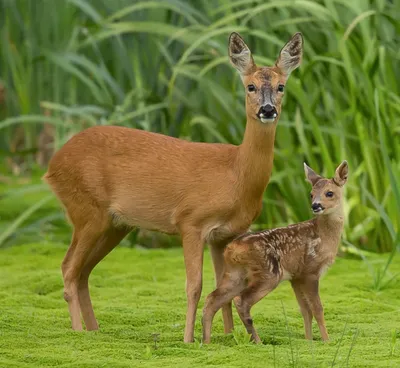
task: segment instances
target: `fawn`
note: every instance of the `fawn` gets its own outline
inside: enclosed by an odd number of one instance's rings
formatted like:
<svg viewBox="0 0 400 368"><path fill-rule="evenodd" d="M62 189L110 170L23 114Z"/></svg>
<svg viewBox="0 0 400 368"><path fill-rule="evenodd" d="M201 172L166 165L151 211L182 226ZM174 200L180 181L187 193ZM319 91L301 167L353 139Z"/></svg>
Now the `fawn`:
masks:
<svg viewBox="0 0 400 368"><path fill-rule="evenodd" d="M225 263L225 269L221 284L207 297L203 313L203 343L210 343L212 322L215 313L225 304L233 299L240 317L247 331L255 342L260 343L261 341L254 327L250 312L252 306L277 287L281 281L290 280L303 316L306 339L312 339L312 317L316 318L323 341L328 340L328 335L325 324L323 309L319 295L319 280L324 272L334 261L340 241L343 226L342 189L347 180L348 172L348 163L344 160L336 170L335 175L332 179L327 179L318 175L304 163L307 180L312 184L312 210L316 217L310 220L280 228L241 235L228 245L224 253Z"/></svg>
<svg viewBox="0 0 400 368"><path fill-rule="evenodd" d="M196 311L202 288L203 251L205 242L210 245L217 282L222 276L224 247L237 236L246 231L261 211L263 193L269 181L273 163L275 131L281 112L281 105L285 85L291 72L301 64L303 39L300 33L295 34L282 49L274 66L270 67L257 67L248 47L238 33L232 33L229 39L229 54L231 62L240 74L245 89L247 123L242 144L238 146L227 144L211 144L192 142L136 129L114 126L97 126L86 129L73 137L54 155L44 178L64 206L67 215L74 228L72 240L61 267L64 281L64 297L68 305L73 330L82 330L81 313L88 331L98 329L98 324L94 314L88 288L88 278L94 267L135 227L181 235L186 272L187 309L184 342L193 341ZM232 309L230 301L223 308L225 331L230 332L233 327Z"/></svg>

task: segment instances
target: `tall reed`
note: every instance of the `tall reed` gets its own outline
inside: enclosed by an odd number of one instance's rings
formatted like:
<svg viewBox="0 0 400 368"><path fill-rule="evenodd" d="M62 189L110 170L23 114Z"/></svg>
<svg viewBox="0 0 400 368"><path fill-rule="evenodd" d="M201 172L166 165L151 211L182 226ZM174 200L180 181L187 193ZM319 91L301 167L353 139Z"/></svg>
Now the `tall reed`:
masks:
<svg viewBox="0 0 400 368"><path fill-rule="evenodd" d="M152 0L148 1L114 0L74 0L66 1L32 0L2 0L0 4L1 30L0 55L0 78L6 89L6 104L0 106L0 149L7 151L17 125L24 128L25 148L35 148L36 137L44 122L55 125L55 144L58 148L72 134L87 126L98 124L117 124L159 132L195 141L240 143L245 124L244 93L240 80L228 63L227 40L229 33L234 30L242 34L254 52L256 63L272 64L285 41L295 32L302 31L305 41L304 63L288 82L283 114L278 127L274 172L264 199L264 210L254 227L271 227L308 218L310 214L302 168L303 161L324 175L332 175L335 165L345 159L349 162L351 173L347 195L345 238L361 248L387 252L399 244L400 212L399 180L400 176L400 99L399 94L400 66L399 59L400 1L338 0L224 0L214 1Z"/></svg>

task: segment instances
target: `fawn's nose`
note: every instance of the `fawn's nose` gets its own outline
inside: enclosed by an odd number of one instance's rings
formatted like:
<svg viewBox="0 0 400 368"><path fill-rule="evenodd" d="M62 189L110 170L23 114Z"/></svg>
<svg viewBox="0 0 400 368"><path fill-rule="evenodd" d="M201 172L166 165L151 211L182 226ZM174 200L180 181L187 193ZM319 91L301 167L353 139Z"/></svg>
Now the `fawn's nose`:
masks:
<svg viewBox="0 0 400 368"><path fill-rule="evenodd" d="M312 207L311 205L313 211L316 212L322 209L322 205L319 203L312 203Z"/></svg>
<svg viewBox="0 0 400 368"><path fill-rule="evenodd" d="M276 118L278 114L276 109L275 106L269 105L271 104L266 104L260 108L258 115L260 119L265 119L269 120L274 119Z"/></svg>

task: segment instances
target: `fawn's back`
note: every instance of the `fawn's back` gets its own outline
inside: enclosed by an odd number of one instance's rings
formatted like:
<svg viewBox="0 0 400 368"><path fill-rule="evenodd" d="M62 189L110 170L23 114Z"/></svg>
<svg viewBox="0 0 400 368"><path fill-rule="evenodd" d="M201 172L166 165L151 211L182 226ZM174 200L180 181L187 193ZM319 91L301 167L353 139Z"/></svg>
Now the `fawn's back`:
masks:
<svg viewBox="0 0 400 368"><path fill-rule="evenodd" d="M278 277L281 281L293 279L299 279L313 275L318 278L334 260L337 250L337 245L340 237L341 231L330 233L328 240L325 232L320 229L318 218L280 228L245 234L239 237L229 244L224 253L226 263L230 269L242 268L248 270L247 275L250 279L253 275L262 275Z"/></svg>

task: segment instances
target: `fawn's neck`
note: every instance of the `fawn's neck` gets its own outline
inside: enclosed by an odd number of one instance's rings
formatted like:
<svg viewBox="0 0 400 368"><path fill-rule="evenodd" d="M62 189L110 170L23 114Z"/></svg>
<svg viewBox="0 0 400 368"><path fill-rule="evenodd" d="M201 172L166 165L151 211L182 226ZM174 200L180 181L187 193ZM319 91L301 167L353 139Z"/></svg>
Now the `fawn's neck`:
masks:
<svg viewBox="0 0 400 368"><path fill-rule="evenodd" d="M321 238L322 246L329 249L336 254L339 244L344 225L344 216L342 207L341 207L332 213L327 215L320 215L315 218L315 222L317 226L317 232L320 238Z"/></svg>
<svg viewBox="0 0 400 368"><path fill-rule="evenodd" d="M247 119L246 128L242 144L239 147L237 166L238 176L238 183L242 190L245 190L246 194L256 198L261 197L269 181L273 164L276 124L263 124L259 121L254 119Z"/></svg>

